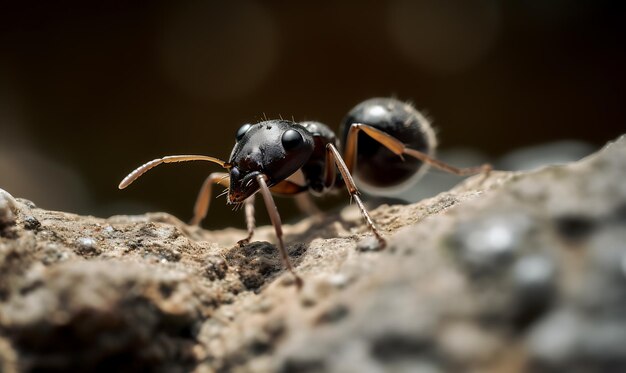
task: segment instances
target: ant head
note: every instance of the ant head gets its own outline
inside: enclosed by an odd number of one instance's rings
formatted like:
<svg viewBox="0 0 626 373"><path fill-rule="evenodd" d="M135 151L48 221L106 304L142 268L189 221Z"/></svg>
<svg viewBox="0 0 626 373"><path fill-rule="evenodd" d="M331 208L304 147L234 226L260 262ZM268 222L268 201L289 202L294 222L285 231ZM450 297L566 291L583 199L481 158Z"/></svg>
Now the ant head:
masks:
<svg viewBox="0 0 626 373"><path fill-rule="evenodd" d="M271 120L253 124L245 124L237 132L236 138L237 142L232 152L228 163L230 170L230 185L228 199L229 203L239 203L258 191L259 187L256 178L263 173L267 178L267 183L269 187L273 186L287 178L303 166L310 157L314 148L313 136L303 127L293 122L284 120Z"/></svg>

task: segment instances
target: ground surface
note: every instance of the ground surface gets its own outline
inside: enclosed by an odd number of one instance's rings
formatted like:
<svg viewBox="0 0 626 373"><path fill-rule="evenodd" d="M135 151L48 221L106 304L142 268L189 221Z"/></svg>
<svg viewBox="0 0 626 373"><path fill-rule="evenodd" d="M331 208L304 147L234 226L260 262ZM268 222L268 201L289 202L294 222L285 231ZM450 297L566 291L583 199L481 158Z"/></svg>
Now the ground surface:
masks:
<svg viewBox="0 0 626 373"><path fill-rule="evenodd" d="M626 371L626 152L626 138L622 138L595 155L573 164L520 173L494 172L488 178L472 177L452 190L414 205L381 206L371 213L390 240L387 251L357 250L367 233L355 208L347 208L338 216L327 215L322 221L307 219L285 228L290 255L306 284L299 293L279 261L271 227L259 227L253 243L239 248L235 243L246 235L242 230L209 231L189 226L166 214L96 218L39 209L31 202L0 193L0 371L147 371L324 372L435 372L446 371L501 372L538 371L553 372Z"/></svg>

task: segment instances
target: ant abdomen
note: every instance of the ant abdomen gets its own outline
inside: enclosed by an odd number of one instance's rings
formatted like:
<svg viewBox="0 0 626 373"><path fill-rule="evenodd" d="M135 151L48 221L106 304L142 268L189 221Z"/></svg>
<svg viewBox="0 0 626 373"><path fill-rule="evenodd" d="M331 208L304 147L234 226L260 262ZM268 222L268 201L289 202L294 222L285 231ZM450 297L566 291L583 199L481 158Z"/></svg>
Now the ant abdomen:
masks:
<svg viewBox="0 0 626 373"><path fill-rule="evenodd" d="M344 119L340 131L345 145L351 124L365 124L382 131L401 141L408 147L433 157L436 146L436 139L432 128L428 120L411 105L393 98L373 98L360 103L352 109ZM412 157L401 158L363 132L358 132L358 140L357 157L353 171L353 175L360 188L369 193L374 194L388 193L390 189L402 190L412 185L423 173L427 167L419 160Z"/></svg>

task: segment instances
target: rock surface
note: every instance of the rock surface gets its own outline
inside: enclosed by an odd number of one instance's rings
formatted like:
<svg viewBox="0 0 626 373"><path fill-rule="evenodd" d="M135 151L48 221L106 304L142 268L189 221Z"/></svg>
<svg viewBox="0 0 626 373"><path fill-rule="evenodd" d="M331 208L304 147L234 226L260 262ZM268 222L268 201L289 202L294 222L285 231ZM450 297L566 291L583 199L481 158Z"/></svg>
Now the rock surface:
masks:
<svg viewBox="0 0 626 373"><path fill-rule="evenodd" d="M379 206L371 213L390 240L387 251L357 251L358 244L368 233L354 207L345 208L339 216L328 215L321 220L306 219L284 228L291 256L306 285L299 293L279 260L271 227L259 227L251 244L239 248L235 243L245 235L244 230L209 231L189 226L166 214L96 218L40 209L27 200L16 199L0 190L0 372L41 371L354 372L515 372L526 371L549 372L626 371L626 138L621 138L596 154L578 162L526 172L493 172L488 178L474 176L448 192L412 205Z"/></svg>

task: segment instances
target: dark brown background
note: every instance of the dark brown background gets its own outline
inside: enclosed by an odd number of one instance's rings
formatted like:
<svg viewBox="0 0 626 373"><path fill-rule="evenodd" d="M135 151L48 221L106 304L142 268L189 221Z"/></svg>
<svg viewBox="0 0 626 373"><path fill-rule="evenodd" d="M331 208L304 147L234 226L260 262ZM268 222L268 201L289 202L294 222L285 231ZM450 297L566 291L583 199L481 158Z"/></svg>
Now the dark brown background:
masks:
<svg viewBox="0 0 626 373"><path fill-rule="evenodd" d="M392 95L413 102L434 119L443 148L466 146L481 150L494 159L516 148L561 139L580 139L597 147L625 131L626 11L622 1L486 1L395 0L391 1L325 2L230 2L230 6L207 1L177 2L1 2L0 13L0 186L17 196L29 197L43 207L100 215L163 209L187 220L201 180L217 167L203 163L161 167L122 193L115 186L126 173L147 160L167 154L198 153L227 158L234 141L234 132L242 123L277 117L319 120L337 128L342 117L355 104L368 97ZM214 204L207 226L241 225L239 214L230 214L222 199Z"/></svg>

